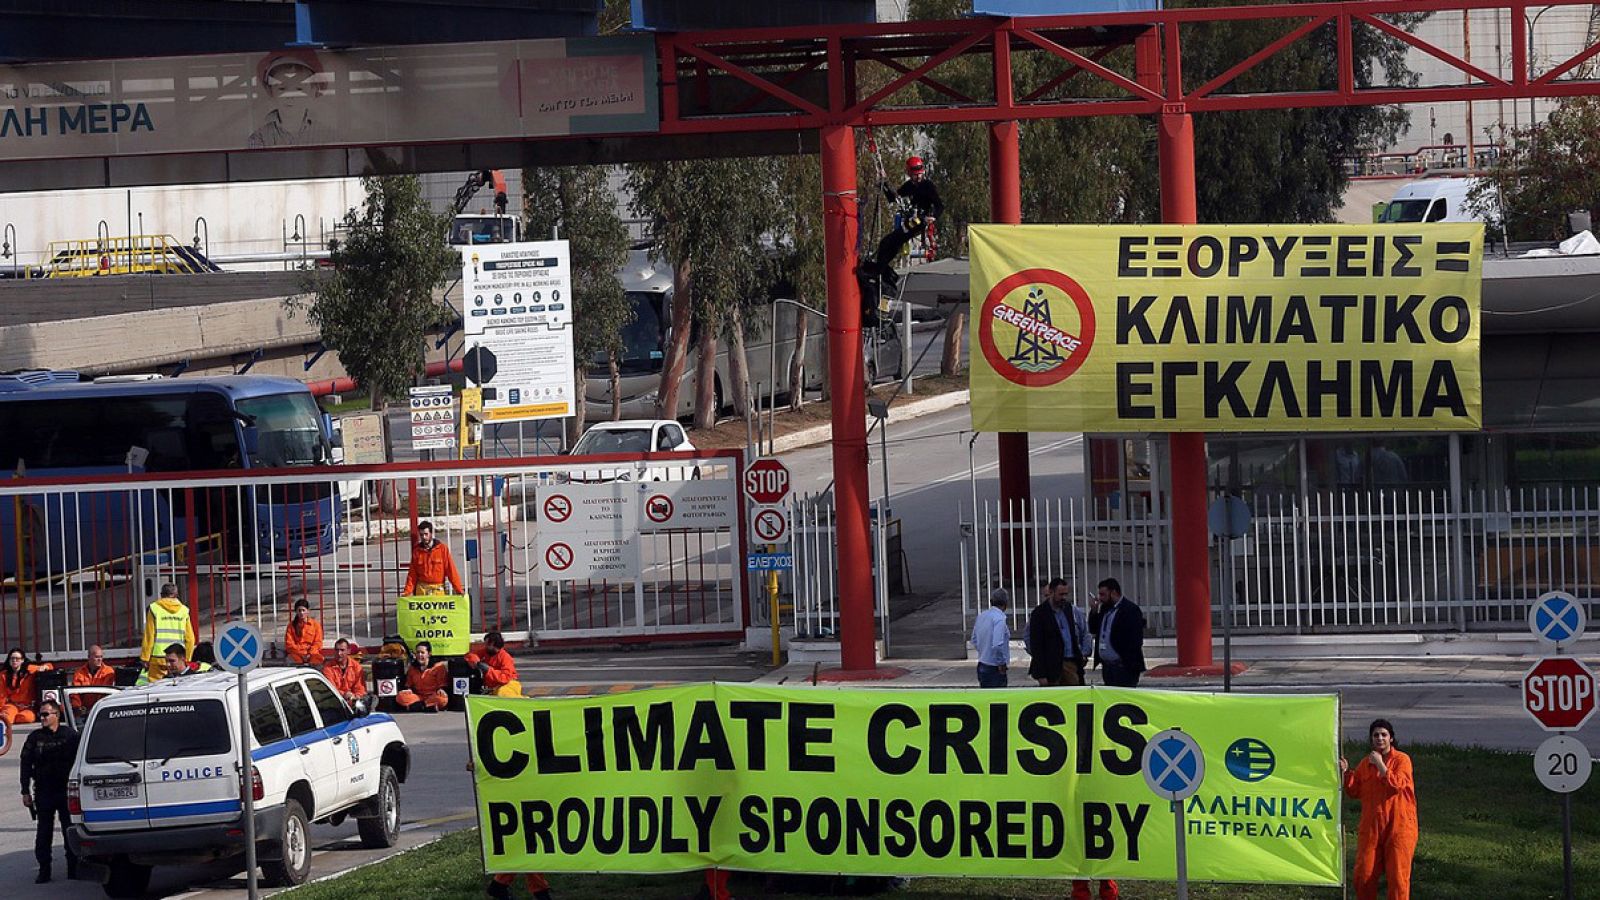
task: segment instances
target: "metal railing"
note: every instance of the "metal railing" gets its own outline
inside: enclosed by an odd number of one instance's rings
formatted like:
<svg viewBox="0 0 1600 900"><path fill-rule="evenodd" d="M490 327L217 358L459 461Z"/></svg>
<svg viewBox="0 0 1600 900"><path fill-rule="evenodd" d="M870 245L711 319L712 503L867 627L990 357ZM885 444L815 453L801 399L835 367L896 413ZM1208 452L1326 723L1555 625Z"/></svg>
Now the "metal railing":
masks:
<svg viewBox="0 0 1600 900"><path fill-rule="evenodd" d="M1257 500L1247 533L1233 540L1212 539L1210 566L1214 619L1220 626L1223 592L1229 592L1234 629L1263 634L1524 630L1528 605L1546 590L1563 589L1590 603L1600 603L1600 486L1544 489L1468 489L1454 502L1449 490L1342 490ZM975 522L963 521L963 610L969 624L995 586L1012 591L1012 615L1019 620L1037 599L1041 585L1056 575L1070 580L1078 594L1089 594L1102 577L1116 577L1146 611L1154 635L1171 634L1173 620L1167 520L1155 516L1127 518L1077 499L1034 501L1004 519L995 503L981 505Z"/></svg>
<svg viewBox="0 0 1600 900"><path fill-rule="evenodd" d="M376 642L395 629L394 602L406 579L416 521L427 519L450 550L473 604L471 628L535 640L645 640L741 635L746 619L742 510L736 486L743 456L736 451L692 452L191 474L184 473L0 480L0 644L52 656L76 655L95 642L114 652L140 646L145 610L164 581L176 584L206 640L219 622L242 616L278 640L296 598L309 599L328 635ZM644 527L637 536L638 568L635 577L570 579L556 576L539 556L539 496L573 483L640 485L675 483L727 483L723 526Z"/></svg>

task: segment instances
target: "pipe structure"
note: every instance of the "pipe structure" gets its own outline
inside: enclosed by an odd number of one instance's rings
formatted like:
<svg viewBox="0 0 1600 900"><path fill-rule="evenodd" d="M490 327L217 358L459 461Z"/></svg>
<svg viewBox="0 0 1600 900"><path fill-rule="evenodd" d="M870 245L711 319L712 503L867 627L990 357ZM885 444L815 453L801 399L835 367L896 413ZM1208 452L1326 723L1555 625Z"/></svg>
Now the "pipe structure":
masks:
<svg viewBox="0 0 1600 900"><path fill-rule="evenodd" d="M993 122L989 127L991 218L993 222L1003 224L1020 224L1022 220L1020 190L1020 126L1016 120ZM1027 521L1031 494L1031 484L1028 433L1002 432L997 435L998 469L1001 519L1004 524ZM1008 538L1001 545L1006 557L1003 566L1014 580L1024 576L1028 538L1020 529L1002 528Z"/></svg>
<svg viewBox="0 0 1600 900"><path fill-rule="evenodd" d="M841 664L844 673L871 673L876 667L875 629L868 514L868 470L864 370L861 337L861 296L856 276L857 206L857 162L853 127L829 124L820 130L827 296L827 327L832 398L833 464L836 517Z"/></svg>
<svg viewBox="0 0 1600 900"><path fill-rule="evenodd" d="M1171 521L1178 663L1179 667L1211 667L1213 663L1210 583L1207 554L1208 527L1206 506L1207 484L1206 448L1204 433L1169 433L1171 464ZM1175 224L1196 224L1198 220L1195 182L1193 121L1189 112L1163 112L1159 118L1158 148L1163 222Z"/></svg>
<svg viewBox="0 0 1600 900"><path fill-rule="evenodd" d="M338 378L309 382L307 386L315 398L332 394L352 392L359 388L358 382L353 377L346 376ZM460 359L446 361L439 361L427 364L425 371L426 377L436 377L451 373L462 371L464 362Z"/></svg>

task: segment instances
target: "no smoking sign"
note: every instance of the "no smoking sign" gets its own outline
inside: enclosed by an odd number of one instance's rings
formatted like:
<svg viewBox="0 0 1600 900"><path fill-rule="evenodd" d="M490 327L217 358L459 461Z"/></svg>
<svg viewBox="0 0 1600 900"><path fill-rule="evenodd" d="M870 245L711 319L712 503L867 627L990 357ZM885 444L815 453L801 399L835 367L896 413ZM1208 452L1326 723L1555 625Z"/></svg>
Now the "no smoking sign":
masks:
<svg viewBox="0 0 1600 900"><path fill-rule="evenodd" d="M567 496L560 494L552 494L543 501L542 509L547 520L557 523L564 522L571 517L573 509L572 502Z"/></svg>
<svg viewBox="0 0 1600 900"><path fill-rule="evenodd" d="M752 544L780 544L789 542L791 526L787 508L780 506L755 506L750 516L749 539Z"/></svg>

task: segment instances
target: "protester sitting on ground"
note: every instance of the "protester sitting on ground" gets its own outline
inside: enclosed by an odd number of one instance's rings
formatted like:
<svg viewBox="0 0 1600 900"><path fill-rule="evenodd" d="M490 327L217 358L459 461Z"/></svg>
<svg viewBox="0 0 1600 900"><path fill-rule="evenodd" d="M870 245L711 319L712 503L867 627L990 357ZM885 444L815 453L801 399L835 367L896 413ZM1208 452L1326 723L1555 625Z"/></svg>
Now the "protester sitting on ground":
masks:
<svg viewBox="0 0 1600 900"><path fill-rule="evenodd" d="M353 706L360 705L367 694L365 673L360 662L352 656L351 642L345 638L339 638L334 645L334 658L325 664L322 671L340 695Z"/></svg>
<svg viewBox="0 0 1600 900"><path fill-rule="evenodd" d="M29 663L21 647L13 647L7 654L4 671L0 673L0 717L8 726L31 724L38 721L36 709L38 694L34 673L37 667Z"/></svg>
<svg viewBox="0 0 1600 900"><path fill-rule="evenodd" d="M435 539L433 525L426 520L417 525L418 542L413 548L406 581L401 596L441 595L445 593L444 588L447 582L457 595L464 594L462 583L448 547Z"/></svg>
<svg viewBox="0 0 1600 900"><path fill-rule="evenodd" d="M514 660L504 648L504 637L498 630L486 633L484 640L484 653L481 658L475 654L468 654L467 659L468 664L476 667L482 678L482 693L504 697L519 697L523 695Z"/></svg>
<svg viewBox="0 0 1600 900"><path fill-rule="evenodd" d="M1370 753L1352 769L1342 756L1339 763L1345 795L1360 801L1361 811L1353 876L1358 900L1377 900L1379 876L1387 878L1387 900L1408 900L1412 860L1418 839L1418 820L1412 760L1397 748L1394 726L1386 719L1378 718L1369 727Z"/></svg>
<svg viewBox="0 0 1600 900"><path fill-rule="evenodd" d="M425 640L418 642L414 650L412 662L407 670L404 689L397 693L395 700L401 710L411 712L423 711L438 712L448 705L449 697L445 687L448 683L448 672L446 664L431 658L431 643Z"/></svg>
<svg viewBox="0 0 1600 900"><path fill-rule="evenodd" d="M286 655L291 664L319 666L324 662L323 646L324 634L322 624L309 613L309 601L302 596L294 602L292 617L285 630L284 643Z"/></svg>
<svg viewBox="0 0 1600 900"><path fill-rule="evenodd" d="M85 664L73 670L70 687L114 687L116 682L116 670L105 663L103 648L99 644L89 646ZM80 712L90 710L100 697L73 695L72 700L73 709Z"/></svg>

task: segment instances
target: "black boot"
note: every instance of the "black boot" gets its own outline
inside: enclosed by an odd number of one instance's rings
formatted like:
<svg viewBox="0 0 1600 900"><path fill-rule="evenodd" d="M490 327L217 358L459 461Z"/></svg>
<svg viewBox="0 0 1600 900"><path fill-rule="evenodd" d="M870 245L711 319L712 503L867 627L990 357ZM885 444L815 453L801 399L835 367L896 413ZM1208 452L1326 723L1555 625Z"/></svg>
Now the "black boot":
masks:
<svg viewBox="0 0 1600 900"><path fill-rule="evenodd" d="M511 900L512 896L510 886L490 879L485 889L485 895L494 900Z"/></svg>
<svg viewBox="0 0 1600 900"><path fill-rule="evenodd" d="M538 892L533 895L534 900L553 900L553 896L550 890L546 889Z"/></svg>
<svg viewBox="0 0 1600 900"><path fill-rule="evenodd" d="M49 883L52 880L51 867L48 863L40 866L35 882L37 884Z"/></svg>

